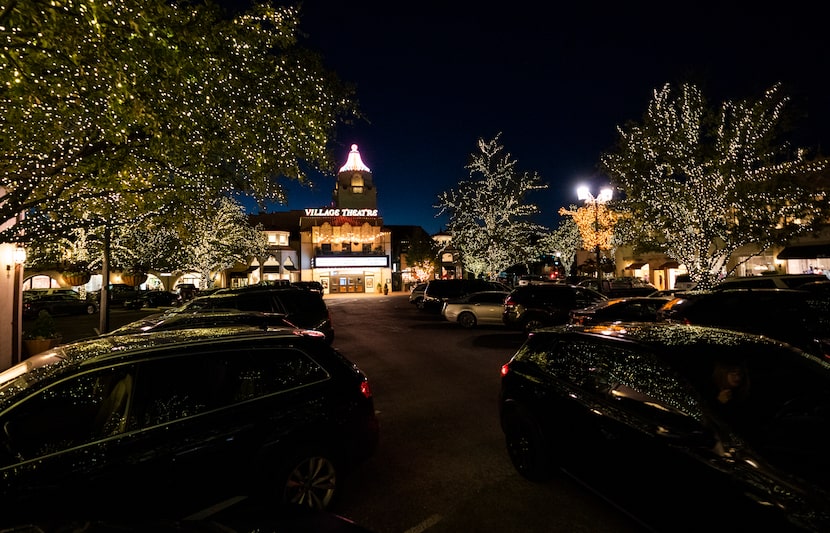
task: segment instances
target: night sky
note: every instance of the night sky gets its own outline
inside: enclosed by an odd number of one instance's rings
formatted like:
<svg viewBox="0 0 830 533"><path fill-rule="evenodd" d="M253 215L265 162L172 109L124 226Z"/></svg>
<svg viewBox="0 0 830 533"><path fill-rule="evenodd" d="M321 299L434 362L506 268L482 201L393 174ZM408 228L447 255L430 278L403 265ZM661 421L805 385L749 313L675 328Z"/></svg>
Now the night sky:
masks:
<svg viewBox="0 0 830 533"><path fill-rule="evenodd" d="M744 8L688 3L659 3L651 10L646 2L586 3L582 8L542 2L461 2L377 2L305 0L301 13L301 29L308 35L303 44L321 53L327 66L356 87L358 103L369 120L336 132L337 168L345 162L351 144L357 144L365 164L372 170L378 193L379 210L385 224L421 226L432 234L446 225L446 218L436 218L437 196L470 176L465 166L479 138L490 140L497 134L522 171L537 172L550 187L529 198L542 210L538 222L556 228L559 207L577 203L575 187L585 181L597 188L608 183L596 170L600 154L612 148L618 125L641 119L654 90L667 83L694 82L711 102L758 97L777 81L783 82L796 118L792 141L804 147L826 146L830 138L830 101L827 72L830 42L821 14L796 2L774 3L775 10L751 2ZM334 176L315 176L315 191L290 187L289 204L274 210L298 209L329 205Z"/></svg>

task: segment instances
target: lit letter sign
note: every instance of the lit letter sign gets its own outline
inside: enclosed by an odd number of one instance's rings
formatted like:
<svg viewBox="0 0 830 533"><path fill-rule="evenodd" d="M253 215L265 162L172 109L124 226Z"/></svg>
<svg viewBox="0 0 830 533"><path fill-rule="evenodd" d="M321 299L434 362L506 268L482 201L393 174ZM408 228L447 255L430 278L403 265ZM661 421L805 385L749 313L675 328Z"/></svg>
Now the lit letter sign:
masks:
<svg viewBox="0 0 830 533"><path fill-rule="evenodd" d="M354 209L322 208L307 208L304 210L305 216L312 217L338 217L342 216L351 217L378 217L378 209Z"/></svg>

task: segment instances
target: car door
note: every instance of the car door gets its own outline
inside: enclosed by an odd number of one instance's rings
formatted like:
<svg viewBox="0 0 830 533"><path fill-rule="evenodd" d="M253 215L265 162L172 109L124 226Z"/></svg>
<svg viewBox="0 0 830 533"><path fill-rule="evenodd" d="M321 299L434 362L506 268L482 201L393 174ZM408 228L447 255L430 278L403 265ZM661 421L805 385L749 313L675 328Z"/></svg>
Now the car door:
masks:
<svg viewBox="0 0 830 533"><path fill-rule="evenodd" d="M503 309L503 303L507 293L485 292L481 293L475 293L470 296L468 302L472 307L472 309L476 316L478 324L503 325L502 317Z"/></svg>
<svg viewBox="0 0 830 533"><path fill-rule="evenodd" d="M112 489L122 478L120 467L110 463L116 434L121 431L130 390L130 382L133 371L130 366L115 366L82 372L63 378L24 397L0 415L3 445L0 455L0 474L4 503L3 519L11 519L15 516L30 517L32 510L43 512L43 502L48 502L49 513L71 512L82 513L85 505L96 502L96 495L113 494Z"/></svg>
<svg viewBox="0 0 830 533"><path fill-rule="evenodd" d="M662 361L658 355L640 346L613 342L595 344L589 348L572 346L578 352L592 351L596 356L586 369L585 387L593 393L595 421L594 462L586 474L592 483L623 507L648 516L658 528L675 523L678 515L686 516L690 524L699 518L704 521L696 526L702 528L711 517L728 513L730 509L740 515L755 510L754 501L743 496L746 488L740 484L745 466L715 452L718 440L714 429L708 425L701 398L690 384ZM693 515L695 507L690 501L706 507L706 515Z"/></svg>
<svg viewBox="0 0 830 533"><path fill-rule="evenodd" d="M215 501L254 490L250 482L262 474L258 464L269 447L278 446L282 439L297 432L312 441L315 436L308 429L316 421L325 419L325 404L320 401L320 390L330 378L326 370L304 352L297 349L255 344L244 346L233 344L226 349L216 347L196 353L182 354L142 362L138 369L134 402L130 410L128 429L132 436L123 459L133 464L144 464L133 477L137 486L154 487L154 505L165 505L161 494L169 494L176 505L198 507L198 502Z"/></svg>

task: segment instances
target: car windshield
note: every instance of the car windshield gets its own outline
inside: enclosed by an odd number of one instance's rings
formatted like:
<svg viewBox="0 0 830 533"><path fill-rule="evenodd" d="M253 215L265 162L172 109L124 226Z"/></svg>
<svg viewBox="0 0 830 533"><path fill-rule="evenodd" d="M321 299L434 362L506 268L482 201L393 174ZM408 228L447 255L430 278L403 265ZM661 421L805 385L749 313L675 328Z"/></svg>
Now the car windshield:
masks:
<svg viewBox="0 0 830 533"><path fill-rule="evenodd" d="M51 350L30 357L0 373L0 396L6 391L12 389L25 387L34 380L36 370L56 364L63 360L63 358L58 350Z"/></svg>

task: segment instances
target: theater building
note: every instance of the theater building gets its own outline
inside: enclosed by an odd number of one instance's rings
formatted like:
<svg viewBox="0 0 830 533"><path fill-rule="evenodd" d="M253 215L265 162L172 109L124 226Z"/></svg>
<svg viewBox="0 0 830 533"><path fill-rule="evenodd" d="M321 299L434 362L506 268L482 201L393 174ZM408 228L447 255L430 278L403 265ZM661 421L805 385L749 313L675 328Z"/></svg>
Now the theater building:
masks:
<svg viewBox="0 0 830 533"><path fill-rule="evenodd" d="M275 241L269 257L257 260L248 273L249 281L283 279L291 281L320 281L326 293L362 293L382 291L385 283L391 290L392 275L390 258L392 252L390 232L385 230L377 208L377 193L371 170L362 162L357 145L352 145L347 161L339 170L333 192L331 205L326 207L313 207L281 213L253 215L249 218L252 224L261 224L270 241ZM299 252L292 255L291 250Z"/></svg>

